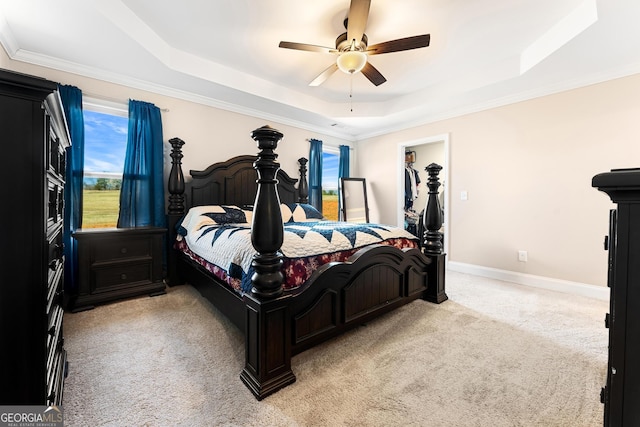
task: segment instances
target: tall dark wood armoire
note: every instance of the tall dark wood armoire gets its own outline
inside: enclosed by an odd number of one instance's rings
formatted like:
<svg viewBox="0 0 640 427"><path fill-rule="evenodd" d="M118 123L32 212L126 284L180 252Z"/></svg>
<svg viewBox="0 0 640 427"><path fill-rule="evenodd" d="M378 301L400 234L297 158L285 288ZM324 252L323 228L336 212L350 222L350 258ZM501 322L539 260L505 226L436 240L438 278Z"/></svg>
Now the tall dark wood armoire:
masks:
<svg viewBox="0 0 640 427"><path fill-rule="evenodd" d="M66 162L66 149L71 144L56 83L36 77L0 70L0 133L2 140L3 161L0 168L3 188L2 217L2 243L0 295L0 335L1 351L0 376L2 383L0 390L0 405L57 405L61 403L66 364L66 353L63 347L62 319L63 267L63 217Z"/></svg>
<svg viewBox="0 0 640 427"><path fill-rule="evenodd" d="M640 169L620 169L597 175L592 179L592 186L606 193L617 206L610 213L610 229L605 245L609 255L608 285L610 289L610 311L606 316L605 324L609 329L609 344L607 382L601 393L601 400L604 405L604 426L640 426Z"/></svg>

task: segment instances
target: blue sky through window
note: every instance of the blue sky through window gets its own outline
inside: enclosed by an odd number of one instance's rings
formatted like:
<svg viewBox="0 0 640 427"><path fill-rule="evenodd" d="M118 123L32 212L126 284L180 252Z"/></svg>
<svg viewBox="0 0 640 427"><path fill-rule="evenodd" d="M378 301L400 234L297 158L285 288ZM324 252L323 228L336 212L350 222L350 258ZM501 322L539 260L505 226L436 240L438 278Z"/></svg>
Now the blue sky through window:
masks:
<svg viewBox="0 0 640 427"><path fill-rule="evenodd" d="M117 173L122 174L124 166L124 161L127 141L128 123L128 118L119 116L102 113L89 110L84 110L85 140L85 151L84 168L85 172L96 172Z"/></svg>
<svg viewBox="0 0 640 427"><path fill-rule="evenodd" d="M339 154L335 153L323 152L323 165L322 186L323 190L338 190L338 172Z"/></svg>

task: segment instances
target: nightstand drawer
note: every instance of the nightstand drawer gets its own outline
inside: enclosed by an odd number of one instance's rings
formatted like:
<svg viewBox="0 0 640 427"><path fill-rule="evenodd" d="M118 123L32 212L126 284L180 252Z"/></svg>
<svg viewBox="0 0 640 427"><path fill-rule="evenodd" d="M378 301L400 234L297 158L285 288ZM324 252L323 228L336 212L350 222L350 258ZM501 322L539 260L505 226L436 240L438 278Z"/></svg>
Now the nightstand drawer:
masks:
<svg viewBox="0 0 640 427"><path fill-rule="evenodd" d="M128 259L135 257L147 257L151 256L153 252L152 245L153 241L145 236L135 236L137 237L103 239L100 244L93 246L92 262L98 262L115 260Z"/></svg>
<svg viewBox="0 0 640 427"><path fill-rule="evenodd" d="M154 227L141 228L80 230L73 234L78 244L78 262L77 291L69 296L68 308L77 311L92 308L94 304L104 303L124 298L143 294L156 295L164 293L163 268L163 239L167 229Z"/></svg>
<svg viewBox="0 0 640 427"><path fill-rule="evenodd" d="M94 288L91 293L107 292L120 288L124 285L128 286L140 282L153 282L152 271L152 261L150 257L147 261L135 262L119 263L115 265L94 265L93 269L94 281L93 279Z"/></svg>

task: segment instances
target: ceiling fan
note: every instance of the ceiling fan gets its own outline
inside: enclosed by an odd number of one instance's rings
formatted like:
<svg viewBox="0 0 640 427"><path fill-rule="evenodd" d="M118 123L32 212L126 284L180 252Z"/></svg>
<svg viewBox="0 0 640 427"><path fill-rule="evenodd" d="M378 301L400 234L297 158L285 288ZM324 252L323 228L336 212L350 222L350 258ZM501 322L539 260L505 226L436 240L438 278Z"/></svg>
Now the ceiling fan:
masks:
<svg viewBox="0 0 640 427"><path fill-rule="evenodd" d="M333 73L339 69L348 74L354 74L361 71L370 82L377 86L385 82L386 78L368 61L368 56L403 51L430 46L430 34L421 35L393 40L368 46L368 37L364 32L368 18L371 0L351 0L349 11L344 23L347 31L336 38L335 48L326 47L293 42L281 41L278 47L298 50L336 54L337 58L336 62L328 67L311 82L308 86L318 86L328 79Z"/></svg>

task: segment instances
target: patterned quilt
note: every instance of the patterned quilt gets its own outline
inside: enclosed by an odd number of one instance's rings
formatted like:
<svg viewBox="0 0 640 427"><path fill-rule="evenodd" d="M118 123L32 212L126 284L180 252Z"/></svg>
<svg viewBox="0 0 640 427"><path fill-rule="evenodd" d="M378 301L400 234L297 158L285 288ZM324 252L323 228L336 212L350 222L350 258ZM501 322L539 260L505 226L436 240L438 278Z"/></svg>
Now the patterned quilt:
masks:
<svg viewBox="0 0 640 427"><path fill-rule="evenodd" d="M359 249L365 246L378 243L389 244L399 247L417 247L417 238L401 228L377 224L357 224L322 220L322 215L309 205L294 204L290 205L283 204L281 208L284 225L284 238L281 252L284 257L285 288L293 288L302 284L318 266L328 262L345 260ZM251 261L256 252L251 243L251 211L246 211L234 206L207 206L192 208L178 226L178 246L202 264L209 263L207 268L226 281L240 292L248 292L251 288L250 278L252 274Z"/></svg>

